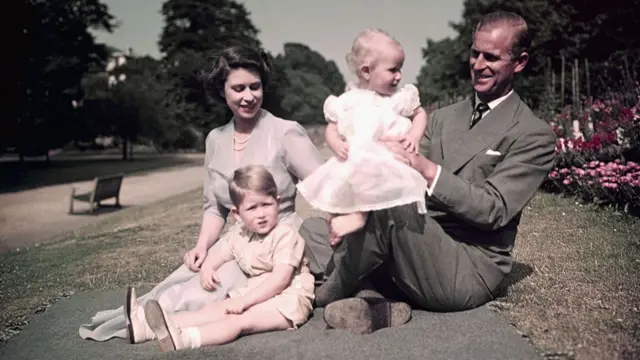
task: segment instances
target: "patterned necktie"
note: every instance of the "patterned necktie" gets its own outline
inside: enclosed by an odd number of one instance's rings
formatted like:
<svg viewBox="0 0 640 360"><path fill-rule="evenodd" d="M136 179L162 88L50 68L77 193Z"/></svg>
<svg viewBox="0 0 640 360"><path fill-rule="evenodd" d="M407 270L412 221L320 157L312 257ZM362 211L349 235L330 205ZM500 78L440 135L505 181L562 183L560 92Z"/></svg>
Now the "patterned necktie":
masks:
<svg viewBox="0 0 640 360"><path fill-rule="evenodd" d="M489 106L486 104L482 102L478 103L473 113L470 127L472 127L482 118L482 114L489 110Z"/></svg>

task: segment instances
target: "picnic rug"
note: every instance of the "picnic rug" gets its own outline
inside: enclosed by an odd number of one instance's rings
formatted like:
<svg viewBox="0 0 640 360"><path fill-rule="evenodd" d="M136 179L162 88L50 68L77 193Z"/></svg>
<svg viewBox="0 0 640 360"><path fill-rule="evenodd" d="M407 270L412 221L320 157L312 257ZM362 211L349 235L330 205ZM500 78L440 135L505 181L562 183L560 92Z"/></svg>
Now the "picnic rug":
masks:
<svg viewBox="0 0 640 360"><path fill-rule="evenodd" d="M323 309L316 309L310 321L297 330L267 333L248 336L223 346L184 350L170 353L161 353L154 341L142 344L132 345L123 339L114 339L104 342L82 340L78 334L79 325L86 323L99 310L118 307L124 303L124 290L117 292L93 292L79 293L58 302L42 313L35 315L22 331L5 342L0 343L0 359L12 360L59 359L194 359L198 360L223 359L347 359L351 360L398 359L453 359L457 360L476 359L501 359L520 360L541 359L533 345L500 315L485 306L469 311L454 313L433 313L421 311L414 311L412 320L404 326L382 330L366 335L353 334L343 330L327 329L322 317Z"/></svg>

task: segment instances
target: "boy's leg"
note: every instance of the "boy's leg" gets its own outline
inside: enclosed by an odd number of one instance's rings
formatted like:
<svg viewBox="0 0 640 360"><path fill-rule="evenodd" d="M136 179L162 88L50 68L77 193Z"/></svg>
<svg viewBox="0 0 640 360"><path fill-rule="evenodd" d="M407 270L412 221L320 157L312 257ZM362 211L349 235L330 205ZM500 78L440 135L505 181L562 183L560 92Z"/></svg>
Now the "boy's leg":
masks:
<svg viewBox="0 0 640 360"><path fill-rule="evenodd" d="M226 312L225 303L227 299L212 303L207 305L201 309L196 311L187 311L170 314L171 320L180 328L194 327L206 324L220 320L227 315Z"/></svg>
<svg viewBox="0 0 640 360"><path fill-rule="evenodd" d="M288 329L292 327L292 323L267 302L256 305L239 315L233 314L227 314L224 310L223 302L218 303L216 307L210 307L210 317L196 325L192 318L182 318L183 323L179 325L175 316L170 316L162 310L159 304L152 300L144 307L151 327L156 334L162 351L178 350L186 348L195 348L205 345L222 345L233 341L242 335Z"/></svg>
<svg viewBox="0 0 640 360"><path fill-rule="evenodd" d="M233 341L242 335L253 334L292 328L292 323L273 307L267 302L256 305L239 315L228 315L216 322L205 325L199 326L199 330L201 335L201 345L222 345Z"/></svg>

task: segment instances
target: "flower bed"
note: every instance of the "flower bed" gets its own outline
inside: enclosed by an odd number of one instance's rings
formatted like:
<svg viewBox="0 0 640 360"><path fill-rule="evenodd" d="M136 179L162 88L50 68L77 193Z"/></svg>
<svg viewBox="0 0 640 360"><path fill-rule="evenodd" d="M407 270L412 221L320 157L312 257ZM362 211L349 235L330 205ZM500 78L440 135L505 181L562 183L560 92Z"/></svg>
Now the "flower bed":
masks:
<svg viewBox="0 0 640 360"><path fill-rule="evenodd" d="M592 106L582 113L567 111L560 114L550 122L558 138L556 148L557 155L555 167L551 172L543 185L543 189L578 197L584 201L617 206L629 212L640 208L640 126L640 101L632 106L626 106L620 101L615 99L608 101L594 101Z"/></svg>

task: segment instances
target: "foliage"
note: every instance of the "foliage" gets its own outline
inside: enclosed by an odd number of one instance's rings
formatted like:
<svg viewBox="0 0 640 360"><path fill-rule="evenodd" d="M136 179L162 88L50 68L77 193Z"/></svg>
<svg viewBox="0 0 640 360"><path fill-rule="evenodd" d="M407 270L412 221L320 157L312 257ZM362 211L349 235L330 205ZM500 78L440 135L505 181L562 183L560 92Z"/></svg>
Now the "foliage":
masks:
<svg viewBox="0 0 640 360"><path fill-rule="evenodd" d="M228 122L232 115L224 104L215 103L205 91L202 80L203 70L209 67L220 50L235 43L260 48L261 44L257 37L259 30L254 26L244 5L232 0L166 0L162 7L165 24L158 44L164 57L159 61L148 57L137 57L95 42L88 28L112 31L116 22L106 6L97 0L48 1L28 0L25 11L30 15L23 31L27 60L23 70L26 75L21 84L22 95L18 114L3 123L0 149L15 148L22 154L45 154L50 149L64 146L70 142L81 148L96 145L96 138L115 137L115 145L123 145L123 157L127 156L126 146L133 140L164 149L201 147L203 138L212 128ZM306 123L323 122L322 109L324 100L328 95L341 93L346 85L335 63L303 44L285 44L283 53L274 58L275 67L274 76L265 94L264 107L278 116ZM113 66L113 56L122 58L124 63Z"/></svg>
<svg viewBox="0 0 640 360"><path fill-rule="evenodd" d="M167 0L162 7L162 13L165 19L165 23L159 43L168 76L171 80L172 92L177 93L188 104L189 112L184 119L184 125L193 125L202 131L205 137L211 128L221 125L231 118L225 105L214 103L205 93L201 79L202 70L209 65L216 53L225 47L237 44L243 44L260 48L260 43L257 38L258 30L249 19L249 13L243 5L231 0Z"/></svg>
<svg viewBox="0 0 640 360"><path fill-rule="evenodd" d="M182 126L186 121L190 112L186 103L180 98L180 94L172 92L172 84L160 62L150 57L139 57L127 56L124 64L108 72L98 71L87 76L84 82L86 97L78 111L82 126L77 127L77 139L90 142L98 136L116 136L125 141L145 142L154 145L160 149L170 149L183 147L194 148L195 140L192 135L194 129Z"/></svg>
<svg viewBox="0 0 640 360"><path fill-rule="evenodd" d="M108 7L97 0L81 0L61 1L27 0L25 12L28 16L19 42L25 44L24 62L22 70L23 76L19 83L19 102L18 113L11 120L15 119L14 126L9 127L10 131L6 136L5 146L15 146L21 155L39 155L68 141L71 134L68 130L73 128L75 119L73 112L72 101L82 99L81 80L90 67L101 62L107 55L104 46L96 43L87 29L91 28L111 31L114 26L113 17L108 11Z"/></svg>
<svg viewBox="0 0 640 360"><path fill-rule="evenodd" d="M287 117L304 124L325 122L323 115L323 107L325 99L331 94L338 95L342 93L346 85L343 77L334 61L327 61L322 55L305 45L297 43L285 43L284 48L284 53L277 56L274 61L279 72L284 72L287 80L282 100L282 105Z"/></svg>
<svg viewBox="0 0 640 360"><path fill-rule="evenodd" d="M556 149L557 155L555 167L542 187L548 190L577 196L585 201L619 206L627 210L637 210L640 203L640 153L640 101L632 106L627 106L621 101L615 98L607 101L595 100L590 108L582 112L566 110L550 122L558 137Z"/></svg>
<svg viewBox="0 0 640 360"><path fill-rule="evenodd" d="M559 105L583 99L580 94L604 94L614 89L619 92L623 84L628 91L632 88L640 67L640 52L632 49L640 49L640 39L634 33L640 24L640 20L636 15L640 9L640 0L616 0L612 2L543 0L465 0L461 21L449 24L457 35L437 41L429 39L423 51L425 62L418 78L418 85L425 103L443 102L447 103L468 95L470 91L467 85L470 80L468 58L474 27L483 14L496 10L512 11L521 15L527 20L533 38L529 63L523 73L517 80L517 89L526 102L535 109L548 106L550 95L556 98ZM579 94L572 94L571 66L576 58L580 63L580 73ZM561 58L565 58L564 98L558 98L560 92L560 77L563 63ZM589 84L586 80L585 59L589 60ZM555 87L552 86L551 73L556 75Z"/></svg>

